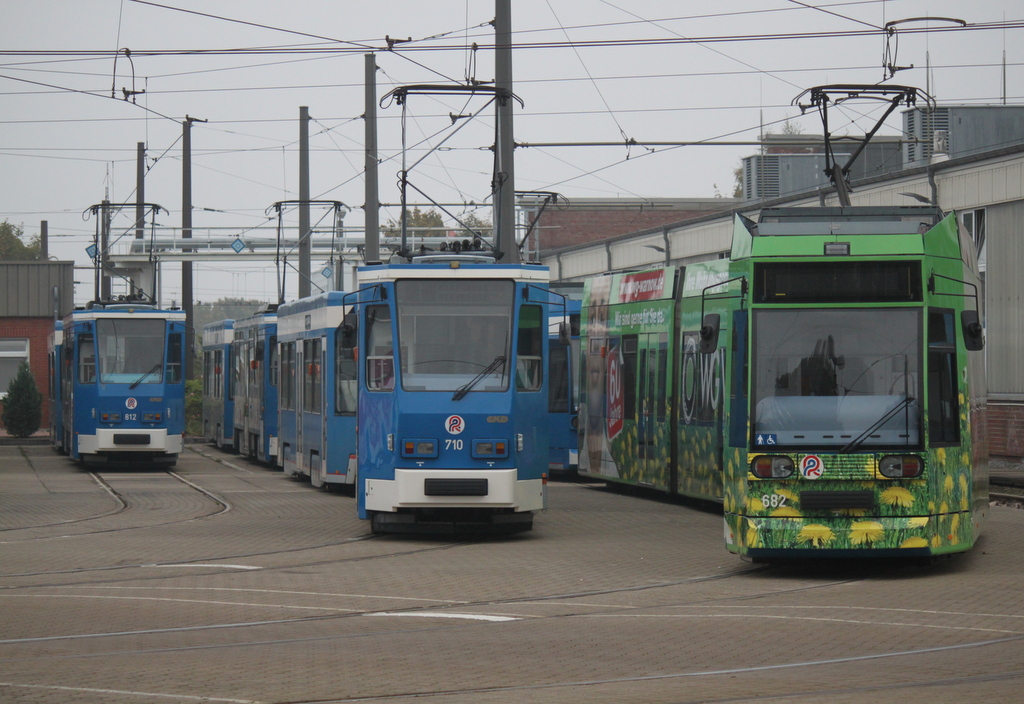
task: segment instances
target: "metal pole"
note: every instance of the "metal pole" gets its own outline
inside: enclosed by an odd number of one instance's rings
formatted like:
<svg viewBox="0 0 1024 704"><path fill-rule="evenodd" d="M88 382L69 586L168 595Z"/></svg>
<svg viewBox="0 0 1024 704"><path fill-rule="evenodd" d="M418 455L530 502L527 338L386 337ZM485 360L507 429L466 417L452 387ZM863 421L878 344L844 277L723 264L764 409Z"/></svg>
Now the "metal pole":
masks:
<svg viewBox="0 0 1024 704"><path fill-rule="evenodd" d="M48 221L43 219L40 223L40 246L39 259L42 261L48 261Z"/></svg>
<svg viewBox="0 0 1024 704"><path fill-rule="evenodd" d="M512 81L512 53L511 0L496 0L495 33L495 67L496 87L505 94L498 96L497 107L497 202L495 210L495 249L501 253L500 259L513 264L522 262L515 233L515 213L513 117Z"/></svg>
<svg viewBox="0 0 1024 704"><path fill-rule="evenodd" d="M104 198L101 205L101 239L99 256L100 268L100 298L103 300L109 300L111 296L111 284L110 277L108 273L108 256L109 238L111 218L110 201Z"/></svg>
<svg viewBox="0 0 1024 704"><path fill-rule="evenodd" d="M365 156L364 255L364 262L380 260L379 239L379 202L378 179L377 128L376 110L377 106L376 73L375 55L371 53L364 56L365 72L364 118L365 140Z"/></svg>
<svg viewBox="0 0 1024 704"><path fill-rule="evenodd" d="M309 139L308 128L309 120L308 107L300 106L299 127L299 243L298 247L299 263L299 270L298 293L299 298L305 298L311 295L311 252L309 190Z"/></svg>
<svg viewBox="0 0 1024 704"><path fill-rule="evenodd" d="M137 198L136 203L136 230L135 239L144 240L145 231L145 142L137 142L137 177L136 194Z"/></svg>
<svg viewBox="0 0 1024 704"><path fill-rule="evenodd" d="M191 239L192 235L191 135L191 124L195 120L187 115L183 122L182 194L182 239ZM182 283L182 306L186 316L185 380L193 379L194 335L193 294L193 270L191 261L185 261L181 263ZM183 253L192 250L189 248L182 248Z"/></svg>

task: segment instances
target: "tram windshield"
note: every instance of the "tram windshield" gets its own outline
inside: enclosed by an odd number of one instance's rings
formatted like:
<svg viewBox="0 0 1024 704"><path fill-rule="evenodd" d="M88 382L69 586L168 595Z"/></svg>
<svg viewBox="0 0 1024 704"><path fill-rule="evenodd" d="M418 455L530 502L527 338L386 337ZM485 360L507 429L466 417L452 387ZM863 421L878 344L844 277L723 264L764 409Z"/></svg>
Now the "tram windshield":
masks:
<svg viewBox="0 0 1024 704"><path fill-rule="evenodd" d="M399 358L402 389L406 391L455 391L473 382L465 391L504 391L508 389L510 373L509 361L513 314L514 282L498 280L412 280L396 281L396 301L398 314Z"/></svg>
<svg viewBox="0 0 1024 704"><path fill-rule="evenodd" d="M165 321L160 319L116 319L104 318L96 321L97 338L96 351L99 368L100 383L125 383L133 385L162 382L163 378Z"/></svg>
<svg viewBox="0 0 1024 704"><path fill-rule="evenodd" d="M752 441L756 450L768 445L796 446L843 451L882 447L918 447L921 439L921 309L904 308L873 308L869 309L775 309L755 311L753 373L754 434Z"/></svg>

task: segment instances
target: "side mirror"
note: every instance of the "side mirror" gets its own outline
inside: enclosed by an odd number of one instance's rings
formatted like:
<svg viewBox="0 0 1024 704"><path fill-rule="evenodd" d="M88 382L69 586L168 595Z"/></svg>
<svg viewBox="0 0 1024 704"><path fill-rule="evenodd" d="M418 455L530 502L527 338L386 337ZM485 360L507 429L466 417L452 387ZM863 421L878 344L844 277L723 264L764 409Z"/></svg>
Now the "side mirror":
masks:
<svg viewBox="0 0 1024 704"><path fill-rule="evenodd" d="M974 310L964 310L961 314L961 321L965 345L967 350L972 351L978 351L983 349L985 341L983 328L979 321L978 311Z"/></svg>
<svg viewBox="0 0 1024 704"><path fill-rule="evenodd" d="M558 335L559 343L565 346L569 346L571 341L570 338L568 326L564 322L560 322L558 328Z"/></svg>
<svg viewBox="0 0 1024 704"><path fill-rule="evenodd" d="M715 352L718 346L718 342L720 323L720 318L719 314L705 314L700 331L700 351L704 354L710 354Z"/></svg>

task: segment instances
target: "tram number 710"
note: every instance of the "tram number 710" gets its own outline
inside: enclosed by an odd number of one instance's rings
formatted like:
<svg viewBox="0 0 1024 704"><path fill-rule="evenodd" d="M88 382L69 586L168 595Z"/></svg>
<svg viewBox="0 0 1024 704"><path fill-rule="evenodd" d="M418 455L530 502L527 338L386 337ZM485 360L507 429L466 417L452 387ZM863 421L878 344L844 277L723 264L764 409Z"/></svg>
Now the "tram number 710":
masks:
<svg viewBox="0 0 1024 704"><path fill-rule="evenodd" d="M461 439L445 439L445 450L454 450L459 451L463 450L464 445L464 441Z"/></svg>

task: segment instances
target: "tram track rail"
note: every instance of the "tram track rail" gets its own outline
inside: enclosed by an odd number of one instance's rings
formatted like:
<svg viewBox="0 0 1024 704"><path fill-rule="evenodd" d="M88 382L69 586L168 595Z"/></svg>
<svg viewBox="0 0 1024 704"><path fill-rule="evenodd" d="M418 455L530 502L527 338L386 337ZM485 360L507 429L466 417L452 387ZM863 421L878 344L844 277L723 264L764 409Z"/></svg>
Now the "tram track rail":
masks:
<svg viewBox="0 0 1024 704"><path fill-rule="evenodd" d="M232 510L231 504L225 499L184 478L176 472L170 470L152 475L166 474L204 496L216 505L218 509L202 515L150 524L125 526L84 531L80 533L75 533L73 537L77 537L144 529L174 525L212 518L225 514ZM132 507L131 502L115 489L98 472L89 472L90 477L113 498L117 505L115 509L90 516L50 523L7 528L0 532L25 531L68 526L106 518L130 511ZM5 543L18 543L68 538L66 535L47 535L25 538L4 540Z"/></svg>

